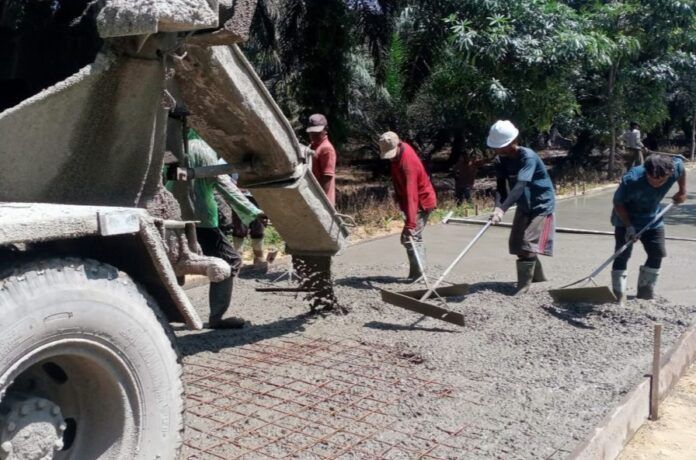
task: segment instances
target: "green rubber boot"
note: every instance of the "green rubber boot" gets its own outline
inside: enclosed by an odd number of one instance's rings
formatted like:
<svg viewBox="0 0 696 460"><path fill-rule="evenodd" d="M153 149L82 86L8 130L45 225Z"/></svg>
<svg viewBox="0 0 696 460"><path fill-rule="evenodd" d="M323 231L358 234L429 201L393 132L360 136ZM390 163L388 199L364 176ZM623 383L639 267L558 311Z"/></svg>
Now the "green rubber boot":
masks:
<svg viewBox="0 0 696 460"><path fill-rule="evenodd" d="M612 276L612 288L613 292L616 297L619 304L624 305L626 300L627 282L627 270L613 270L611 274Z"/></svg>
<svg viewBox="0 0 696 460"><path fill-rule="evenodd" d="M229 307L231 302L234 278L232 276L222 281L210 284L209 295L210 314L209 321L209 328L214 329L236 329L243 328L245 324L244 319L233 317L222 319Z"/></svg>
<svg viewBox="0 0 696 460"><path fill-rule="evenodd" d="M524 294L528 291L533 281L537 261L534 259L530 260L516 260L517 274L517 289L516 296Z"/></svg>
<svg viewBox="0 0 696 460"><path fill-rule="evenodd" d="M640 299L650 300L654 298L654 290L659 275L660 269L651 268L641 265L639 274L637 292L637 298Z"/></svg>
<svg viewBox="0 0 696 460"><path fill-rule="evenodd" d="M535 259L536 263L532 280L533 283L542 282L548 281L548 278L546 277L542 266L541 261L538 257Z"/></svg>

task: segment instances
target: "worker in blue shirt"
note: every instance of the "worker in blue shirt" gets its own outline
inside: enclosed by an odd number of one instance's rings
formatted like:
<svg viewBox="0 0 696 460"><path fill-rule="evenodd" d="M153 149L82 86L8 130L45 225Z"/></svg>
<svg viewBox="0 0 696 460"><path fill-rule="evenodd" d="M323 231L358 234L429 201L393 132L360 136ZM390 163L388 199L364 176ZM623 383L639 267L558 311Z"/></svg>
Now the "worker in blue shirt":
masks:
<svg viewBox="0 0 696 460"><path fill-rule="evenodd" d="M628 241L636 241L636 236L660 211L660 203L673 185L678 184L679 190L672 198L677 205L683 203L687 199L685 167L681 159L663 155L653 154L646 159L644 164L633 168L624 175L613 199L613 209L611 221L615 228L616 251ZM660 270L662 260L666 255L664 222L661 218L641 235L640 240L648 256L645 264L640 267L637 292L637 299L652 299ZM612 285L614 293L621 303L625 302L626 294L627 264L632 252L632 245L613 261L612 276Z"/></svg>

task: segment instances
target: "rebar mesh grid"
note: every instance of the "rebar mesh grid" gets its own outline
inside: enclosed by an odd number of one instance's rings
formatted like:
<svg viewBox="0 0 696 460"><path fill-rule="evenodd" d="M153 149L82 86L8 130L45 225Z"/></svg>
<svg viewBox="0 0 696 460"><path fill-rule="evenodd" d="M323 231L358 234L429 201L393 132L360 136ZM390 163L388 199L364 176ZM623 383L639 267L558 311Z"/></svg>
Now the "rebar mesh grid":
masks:
<svg viewBox="0 0 696 460"><path fill-rule="evenodd" d="M186 358L184 362L184 378L187 394L186 432L182 459L257 459L261 458L344 459L391 459L412 458L435 459L461 458L472 438L481 428L463 424L442 430L438 437L424 436L400 423L404 416L396 411L402 401L417 397L432 401L450 397L457 389L422 377L424 367L413 364L388 347L349 340L312 339L300 335L224 349L217 353L206 353Z"/></svg>

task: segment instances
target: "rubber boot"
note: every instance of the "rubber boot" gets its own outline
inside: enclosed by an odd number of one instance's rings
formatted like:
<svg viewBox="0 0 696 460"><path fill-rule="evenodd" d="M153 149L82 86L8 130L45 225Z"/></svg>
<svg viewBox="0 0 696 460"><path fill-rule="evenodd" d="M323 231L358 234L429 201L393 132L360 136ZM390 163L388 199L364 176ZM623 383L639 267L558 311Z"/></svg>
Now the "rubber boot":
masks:
<svg viewBox="0 0 696 460"><path fill-rule="evenodd" d="M536 263L532 280L533 283L549 281L545 275L540 259L537 257L535 260Z"/></svg>
<svg viewBox="0 0 696 460"><path fill-rule="evenodd" d="M421 242L417 242L415 246L415 250L418 257L419 258L422 269L425 270L427 266L426 253L425 245Z"/></svg>
<svg viewBox="0 0 696 460"><path fill-rule="evenodd" d="M613 292L616 297L619 304L624 305L626 300L627 280L627 270L613 270L611 274L612 276L612 288Z"/></svg>
<svg viewBox="0 0 696 460"><path fill-rule="evenodd" d="M214 329L236 329L244 327L245 323L244 319L233 317L222 319L223 316L230 306L233 287L233 276L222 281L210 284L209 295L210 312L209 323L209 328Z"/></svg>
<svg viewBox="0 0 696 460"><path fill-rule="evenodd" d="M264 265L266 261L265 262L264 254L263 239L255 238L251 239L251 241L254 257L253 265L256 267L260 265Z"/></svg>
<svg viewBox="0 0 696 460"><path fill-rule="evenodd" d="M235 237L237 236L233 237L233 245L235 249L240 255L241 257L244 242L244 238L242 237Z"/></svg>
<svg viewBox="0 0 696 460"><path fill-rule="evenodd" d="M413 281L417 279L422 276L422 272L419 267L417 258L416 257L416 249L408 245L406 248L407 255L409 263L409 273L407 279Z"/></svg>
<svg viewBox="0 0 696 460"><path fill-rule="evenodd" d="M516 260L517 272L517 291L514 295L520 295L526 293L529 289L531 285L534 276L535 268L537 262L535 258L531 260Z"/></svg>
<svg viewBox="0 0 696 460"><path fill-rule="evenodd" d="M637 298L640 299L651 300L654 296L654 290L660 271L661 270L641 265L639 274L637 292Z"/></svg>

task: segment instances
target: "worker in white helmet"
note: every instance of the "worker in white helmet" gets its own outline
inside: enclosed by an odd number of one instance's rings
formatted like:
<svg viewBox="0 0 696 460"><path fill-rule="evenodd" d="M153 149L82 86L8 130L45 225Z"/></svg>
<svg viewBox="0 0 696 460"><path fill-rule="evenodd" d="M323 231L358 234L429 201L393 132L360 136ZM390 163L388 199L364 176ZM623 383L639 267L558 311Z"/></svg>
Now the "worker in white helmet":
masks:
<svg viewBox="0 0 696 460"><path fill-rule="evenodd" d="M527 293L532 282L546 281L538 255L551 256L553 252L555 199L554 188L546 168L537 153L530 149L518 145L519 130L509 120L499 120L491 127L486 143L497 155L494 161L497 179L496 207L490 217L493 224L499 223L508 209L516 204L516 208L509 240L509 252L517 257L517 294Z"/></svg>

